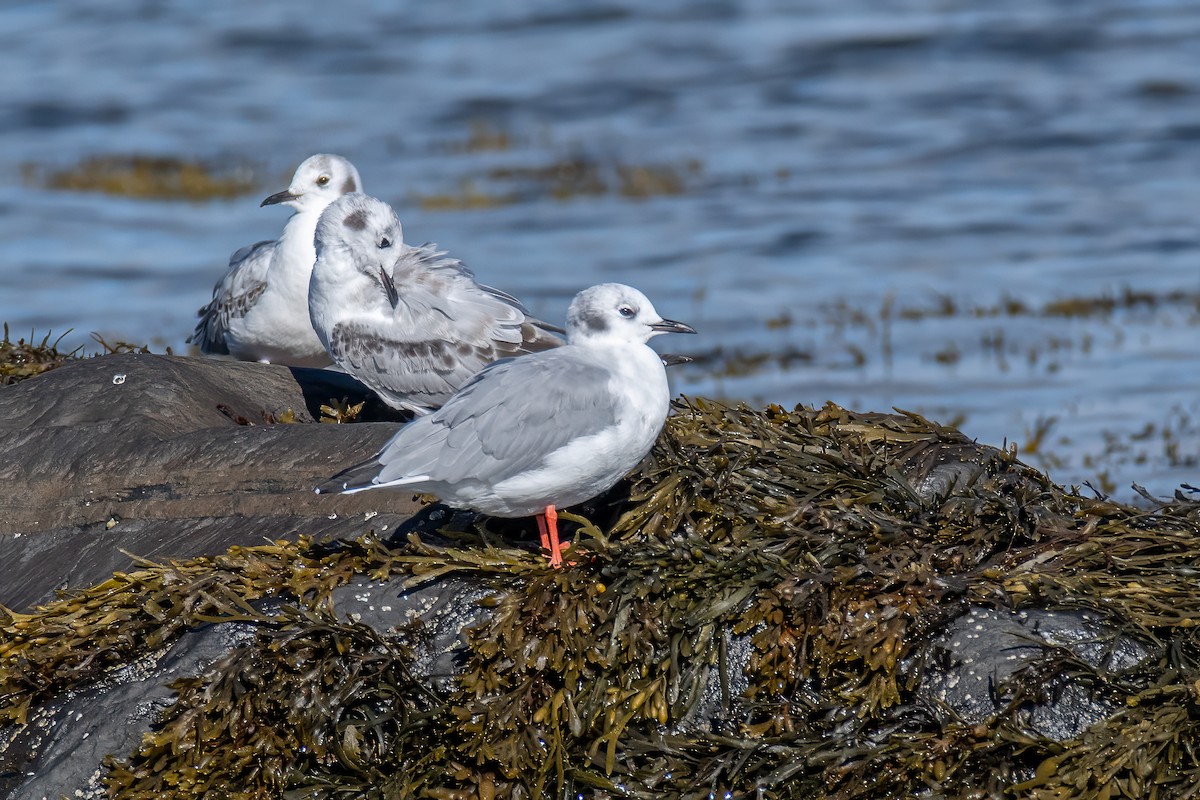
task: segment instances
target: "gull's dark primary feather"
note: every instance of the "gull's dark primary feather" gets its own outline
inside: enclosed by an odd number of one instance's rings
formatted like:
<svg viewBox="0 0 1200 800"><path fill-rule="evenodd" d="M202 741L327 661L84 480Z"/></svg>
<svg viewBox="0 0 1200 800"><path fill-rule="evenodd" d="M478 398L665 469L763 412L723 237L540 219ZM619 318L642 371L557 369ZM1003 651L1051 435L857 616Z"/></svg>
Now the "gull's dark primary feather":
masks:
<svg viewBox="0 0 1200 800"><path fill-rule="evenodd" d="M381 465L377 454L371 458L353 465L318 485L315 489L315 493L338 493L345 490L370 484L373 477L378 474Z"/></svg>

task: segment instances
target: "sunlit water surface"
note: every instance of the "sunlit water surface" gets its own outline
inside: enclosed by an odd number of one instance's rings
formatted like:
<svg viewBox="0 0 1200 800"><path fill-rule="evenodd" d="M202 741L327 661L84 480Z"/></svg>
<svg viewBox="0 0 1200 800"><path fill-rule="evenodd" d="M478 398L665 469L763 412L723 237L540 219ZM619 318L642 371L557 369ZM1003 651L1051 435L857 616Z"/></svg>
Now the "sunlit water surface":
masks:
<svg viewBox="0 0 1200 800"><path fill-rule="evenodd" d="M236 247L278 234L287 213L257 201L285 187L294 165L315 151L344 153L360 168L369 191L396 205L410 242L438 241L473 267L481 279L519 295L537 315L558 321L575 291L598 281L623 281L645 290L663 314L692 323L702 335L659 340L663 349L705 356L673 374L676 391L761 404L837 403L860 410L908 409L944 421L989 444L1019 443L1027 458L1064 483L1090 483L1129 498L1134 481L1161 495L1200 478L1200 273L1200 4L1173 1L1011 2L488 2L394 4L353 1L307 8L288 3L9 3L0 8L0 105L0 315L17 335L74 329L70 342L92 332L182 352L195 315ZM92 155L171 155L252 176L256 191L235 199L194 203L50 190L28 175L76 165Z"/></svg>

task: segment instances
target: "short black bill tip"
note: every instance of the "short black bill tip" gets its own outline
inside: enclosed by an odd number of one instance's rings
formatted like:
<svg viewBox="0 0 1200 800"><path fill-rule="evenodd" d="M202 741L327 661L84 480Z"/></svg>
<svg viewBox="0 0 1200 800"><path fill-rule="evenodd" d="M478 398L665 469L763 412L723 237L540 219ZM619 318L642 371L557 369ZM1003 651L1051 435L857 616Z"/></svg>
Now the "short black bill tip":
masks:
<svg viewBox="0 0 1200 800"><path fill-rule="evenodd" d="M677 333L696 334L696 330L690 326L684 323L667 319L662 319L658 322L650 325L651 329L663 333Z"/></svg>
<svg viewBox="0 0 1200 800"><path fill-rule="evenodd" d="M270 195L260 203L260 207L264 207L271 205L279 204L298 199L299 195L294 194L287 190Z"/></svg>

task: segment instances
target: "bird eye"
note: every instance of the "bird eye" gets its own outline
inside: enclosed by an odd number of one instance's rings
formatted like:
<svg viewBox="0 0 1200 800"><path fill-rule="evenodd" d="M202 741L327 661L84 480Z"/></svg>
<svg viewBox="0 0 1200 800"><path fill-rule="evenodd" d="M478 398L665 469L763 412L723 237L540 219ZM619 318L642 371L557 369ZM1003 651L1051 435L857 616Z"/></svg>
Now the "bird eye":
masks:
<svg viewBox="0 0 1200 800"><path fill-rule="evenodd" d="M330 181L330 177L327 175L322 175L316 181L317 185L322 186L328 185Z"/></svg>
<svg viewBox="0 0 1200 800"><path fill-rule="evenodd" d="M637 312L631 306L625 305L620 307L619 307L618 311L621 316L625 318L633 318Z"/></svg>
<svg viewBox="0 0 1200 800"><path fill-rule="evenodd" d="M392 243L390 239L386 237L382 237L378 245L379 249L385 249L390 247Z"/></svg>

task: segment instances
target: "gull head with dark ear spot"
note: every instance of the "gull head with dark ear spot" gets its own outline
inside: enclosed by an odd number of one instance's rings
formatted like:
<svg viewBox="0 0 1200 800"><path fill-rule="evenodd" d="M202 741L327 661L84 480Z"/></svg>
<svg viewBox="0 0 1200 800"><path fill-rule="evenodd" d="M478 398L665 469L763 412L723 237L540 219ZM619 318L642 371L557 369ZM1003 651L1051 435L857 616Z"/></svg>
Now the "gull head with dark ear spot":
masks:
<svg viewBox="0 0 1200 800"><path fill-rule="evenodd" d="M287 190L270 196L263 201L262 205L287 204L300 211L318 212L338 197L356 191L361 191L362 183L358 172L354 165L342 156L322 153L311 156L299 165Z"/></svg>
<svg viewBox="0 0 1200 800"><path fill-rule="evenodd" d="M661 318L649 300L638 290L623 284L610 283L596 285L578 293L568 310L567 325L568 338L574 344L589 342L644 342L653 336L666 332L695 333L688 325Z"/></svg>
<svg viewBox="0 0 1200 800"><path fill-rule="evenodd" d="M333 247L347 250L352 256L348 263L354 263L361 271L376 277L382 265L390 269L402 240L402 229L396 213L386 202L362 193L350 193L337 198L323 211L318 221L314 239L319 259L324 250Z"/></svg>

